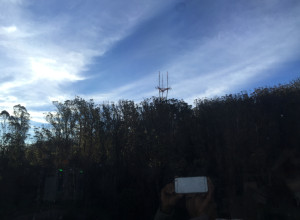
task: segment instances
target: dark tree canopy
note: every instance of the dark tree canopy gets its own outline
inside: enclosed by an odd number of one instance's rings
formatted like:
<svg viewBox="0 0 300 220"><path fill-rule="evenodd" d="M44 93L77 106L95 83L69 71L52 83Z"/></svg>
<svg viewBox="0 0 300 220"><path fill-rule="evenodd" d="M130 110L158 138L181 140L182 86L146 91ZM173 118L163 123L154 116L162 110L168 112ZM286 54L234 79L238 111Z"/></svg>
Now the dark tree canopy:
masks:
<svg viewBox="0 0 300 220"><path fill-rule="evenodd" d="M66 219L76 219L83 215L90 219L152 219L159 204L159 190L176 176L210 176L216 186L215 199L218 205L218 216L228 218L241 217L247 219L296 219L299 215L299 203L292 188L295 179L299 178L300 140L300 79L287 84L268 88L257 88L250 94L244 92L211 99L198 99L193 107L182 100L171 99L164 100L154 97L145 100L138 104L128 100L121 100L117 103L98 104L91 100L85 100L79 97L63 102L54 102L57 111L46 113L48 125L34 128L34 142L25 144L30 126L30 116L25 107L20 105L14 106L12 116L5 110L1 110L0 119L1 150L0 165L0 218L14 219L15 209L20 214L40 213L48 209L61 210ZM55 202L45 201L46 187L52 177L56 180ZM292 217L288 218L286 209Z"/></svg>

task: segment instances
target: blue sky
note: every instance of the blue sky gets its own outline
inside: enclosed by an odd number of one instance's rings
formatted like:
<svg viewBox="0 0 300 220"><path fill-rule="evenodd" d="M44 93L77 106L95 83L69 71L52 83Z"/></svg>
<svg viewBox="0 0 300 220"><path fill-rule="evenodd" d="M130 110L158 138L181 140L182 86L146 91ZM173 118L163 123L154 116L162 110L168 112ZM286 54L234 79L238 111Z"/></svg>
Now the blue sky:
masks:
<svg viewBox="0 0 300 220"><path fill-rule="evenodd" d="M120 99L130 99L138 102L146 98L159 95L156 91L158 72L164 73L169 72L169 83L172 88L168 97L183 99L192 105L195 98L209 98L242 91L249 91L255 87L269 86L287 82L298 77L300 72L300 0L253 0L249 1L217 0L104 0L0 0L0 110L5 109L11 111L14 104L22 104L27 108L34 122L44 122L43 113L53 110L52 100L62 101L73 98L77 95L87 99L93 99L98 103L105 101L116 101Z"/></svg>

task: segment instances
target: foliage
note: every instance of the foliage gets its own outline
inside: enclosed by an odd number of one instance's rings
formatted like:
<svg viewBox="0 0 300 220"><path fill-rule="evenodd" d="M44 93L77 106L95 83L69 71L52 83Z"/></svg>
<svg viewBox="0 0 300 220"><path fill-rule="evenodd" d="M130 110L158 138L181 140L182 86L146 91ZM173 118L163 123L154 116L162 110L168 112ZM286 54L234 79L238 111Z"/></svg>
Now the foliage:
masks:
<svg viewBox="0 0 300 220"><path fill-rule="evenodd" d="M80 201L89 213L92 219L104 215L108 218L151 219L158 205L158 195L162 186L172 180L174 176L187 176L206 175L213 179L216 189L216 199L219 204L219 213L230 215L229 201L238 203L238 198L244 198L247 193L245 186L247 182L256 183L267 199L265 206L271 208L277 206L270 202L274 193L271 179L285 179L287 174L283 172L283 163L292 158L299 158L300 104L300 84L298 79L289 84L257 89L250 94L246 92L211 99L195 100L194 108L181 100L172 99L164 100L154 97L145 100L138 104L128 100L121 100L117 103L97 104L92 100L85 100L79 97L62 103L54 102L57 111L47 113L46 118L50 126L34 129L36 141L26 148L24 144L29 127L29 114L24 106L16 105L12 116L5 109L1 113L1 156L0 185L3 199L4 188L11 198L7 204L13 204L17 199L16 182L24 183L29 191L32 207L39 201L36 197L43 193L38 190L48 174L58 169L84 170L84 198ZM106 214L99 214L96 210L100 207ZM30 174L32 181L21 176ZM10 214L2 211L0 215L4 216ZM8 186L13 181L15 185ZM14 170L14 174L8 174ZM13 212L13 208L7 209ZM283 158L283 154L288 156Z"/></svg>

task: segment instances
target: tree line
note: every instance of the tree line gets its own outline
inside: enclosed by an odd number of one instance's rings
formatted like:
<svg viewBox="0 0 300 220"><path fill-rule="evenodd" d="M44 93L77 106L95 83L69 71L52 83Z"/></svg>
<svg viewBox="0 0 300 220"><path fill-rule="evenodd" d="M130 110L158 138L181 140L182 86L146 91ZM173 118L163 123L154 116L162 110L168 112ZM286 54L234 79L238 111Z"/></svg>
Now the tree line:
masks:
<svg viewBox="0 0 300 220"><path fill-rule="evenodd" d="M264 217L284 216L284 211L280 212L276 207L284 204L293 209L296 203L293 193L287 186L285 179L296 178L298 165L295 161L299 159L300 129L300 80L296 79L288 84L256 89L251 93L243 92L210 99L195 100L194 107L182 100L172 99L165 100L155 97L150 98L138 103L128 100L121 100L117 103L96 104L93 100L85 100L79 97L61 102L53 102L56 112L49 112L45 115L48 124L41 127L34 127L34 141L29 144L25 143L30 127L30 116L25 107L20 105L15 106L11 115L5 110L1 111L0 146L0 216L4 219L21 213L34 213L47 209L49 204L42 199L47 176L57 174L57 170L80 170L83 176L83 195L80 199L58 200L50 206L70 211L64 214L66 219L82 214L92 219L152 219L159 204L159 193L161 188L176 176L210 176L215 186L215 198L219 215L230 217L241 214L246 219L254 215Z"/></svg>

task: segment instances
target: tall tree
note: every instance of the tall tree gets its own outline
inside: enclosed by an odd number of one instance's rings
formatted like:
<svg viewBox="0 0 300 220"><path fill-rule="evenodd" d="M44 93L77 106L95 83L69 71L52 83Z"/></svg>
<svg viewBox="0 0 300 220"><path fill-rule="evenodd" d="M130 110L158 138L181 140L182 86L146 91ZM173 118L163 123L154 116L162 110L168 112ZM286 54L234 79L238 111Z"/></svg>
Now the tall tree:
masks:
<svg viewBox="0 0 300 220"><path fill-rule="evenodd" d="M10 132L6 134L6 141L11 145L19 146L23 146L28 135L28 131L30 127L30 115L25 107L18 104L13 107L13 115L9 115L9 128Z"/></svg>

